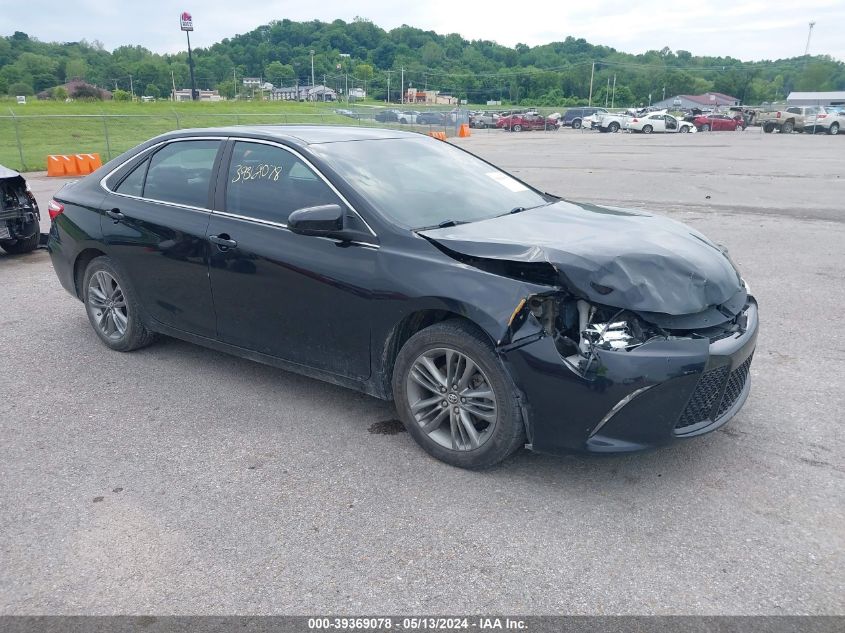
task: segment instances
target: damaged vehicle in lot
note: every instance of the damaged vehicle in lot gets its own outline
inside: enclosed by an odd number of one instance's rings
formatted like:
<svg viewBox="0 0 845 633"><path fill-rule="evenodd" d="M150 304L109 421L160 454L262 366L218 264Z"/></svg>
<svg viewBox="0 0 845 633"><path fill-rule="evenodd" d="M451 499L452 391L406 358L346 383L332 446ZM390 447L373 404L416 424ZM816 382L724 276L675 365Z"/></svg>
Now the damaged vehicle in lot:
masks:
<svg viewBox="0 0 845 633"><path fill-rule="evenodd" d="M628 452L672 443L720 428L741 409L750 391L749 369L758 331L757 305L725 250L688 226L647 213L571 202L537 190L466 151L419 134L366 128L270 126L183 130L152 139L56 194L50 206L56 208L48 245L61 285L83 302L95 333L110 348L124 352L149 344L158 332L346 386L393 402L412 437L433 456L459 467L478 468L494 465L525 444L541 452Z"/></svg>
<svg viewBox="0 0 845 633"><path fill-rule="evenodd" d="M0 165L0 248L11 254L20 254L32 251L38 247L40 235L40 211L34 196L24 178L20 173Z"/></svg>

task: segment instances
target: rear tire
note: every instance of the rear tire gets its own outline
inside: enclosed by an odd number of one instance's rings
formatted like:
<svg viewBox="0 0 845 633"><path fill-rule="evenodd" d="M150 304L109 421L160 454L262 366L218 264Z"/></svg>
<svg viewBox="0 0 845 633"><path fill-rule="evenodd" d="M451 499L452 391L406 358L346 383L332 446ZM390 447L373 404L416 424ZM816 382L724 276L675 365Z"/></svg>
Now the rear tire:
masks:
<svg viewBox="0 0 845 633"><path fill-rule="evenodd" d="M580 119L574 119L571 125L573 129L580 129L582 125L582 120Z"/></svg>
<svg viewBox="0 0 845 633"><path fill-rule="evenodd" d="M24 254L33 251L38 247L40 235L37 231L36 233L28 238L13 240L8 240L0 241L0 245L8 254Z"/></svg>
<svg viewBox="0 0 845 633"><path fill-rule="evenodd" d="M708 124L703 124L700 129L703 132L708 132L711 130L711 126Z"/></svg>
<svg viewBox="0 0 845 633"><path fill-rule="evenodd" d="M415 441L432 456L456 467L471 469L481 469L495 465L519 449L525 442L525 432L516 388L483 332L468 322L456 319L438 323L413 335L400 350L394 366L392 385L395 404L401 420ZM450 384L447 358L454 359L452 377L458 377L457 390ZM475 366L464 385L460 384L466 368L466 358ZM463 404L461 393L478 394ZM482 409L471 401L483 399L488 403ZM490 417L476 417L472 410L481 411ZM428 370L433 366L438 371L437 376ZM426 400L435 400L434 404L421 404Z"/></svg>
<svg viewBox="0 0 845 633"><path fill-rule="evenodd" d="M619 123L615 122L611 122L607 128L609 132L614 133L618 132L619 128L620 128Z"/></svg>
<svg viewBox="0 0 845 633"><path fill-rule="evenodd" d="M518 124L516 125L514 125L512 129L515 132L521 132L522 130L522 126Z"/></svg>
<svg viewBox="0 0 845 633"><path fill-rule="evenodd" d="M144 347L155 341L156 335L145 328L141 320L139 303L127 279L115 266L111 259L105 256L94 258L87 266L83 279L82 294L89 320L96 334L105 345L114 351L127 352Z"/></svg>
<svg viewBox="0 0 845 633"><path fill-rule="evenodd" d="M827 131L827 134L832 135L838 135L840 128L838 123L834 122L829 127Z"/></svg>
<svg viewBox="0 0 845 633"><path fill-rule="evenodd" d="M775 128L774 124L770 123L767 123L763 125L763 131L766 133L771 133L773 132Z"/></svg>
<svg viewBox="0 0 845 633"><path fill-rule="evenodd" d="M650 125L646 125L642 128L642 132L645 134L651 134L653 131L653 127Z"/></svg>

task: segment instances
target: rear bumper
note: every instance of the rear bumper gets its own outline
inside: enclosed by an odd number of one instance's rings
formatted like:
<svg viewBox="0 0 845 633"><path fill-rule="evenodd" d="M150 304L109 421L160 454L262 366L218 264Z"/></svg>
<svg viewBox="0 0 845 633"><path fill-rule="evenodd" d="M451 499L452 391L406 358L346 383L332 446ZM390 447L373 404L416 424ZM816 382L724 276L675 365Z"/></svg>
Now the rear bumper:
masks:
<svg viewBox="0 0 845 633"><path fill-rule="evenodd" d="M682 339L653 341L628 352L604 351L598 353L598 368L590 378L584 378L565 365L551 340L544 338L504 354L504 359L518 387L525 396L524 408L528 423L529 438L535 451L552 453L581 452L609 453L638 451L664 445L710 432L724 425L741 409L750 391L749 369L756 344L758 325L757 303L750 297L744 312L747 319L746 331L712 343L705 339Z"/></svg>

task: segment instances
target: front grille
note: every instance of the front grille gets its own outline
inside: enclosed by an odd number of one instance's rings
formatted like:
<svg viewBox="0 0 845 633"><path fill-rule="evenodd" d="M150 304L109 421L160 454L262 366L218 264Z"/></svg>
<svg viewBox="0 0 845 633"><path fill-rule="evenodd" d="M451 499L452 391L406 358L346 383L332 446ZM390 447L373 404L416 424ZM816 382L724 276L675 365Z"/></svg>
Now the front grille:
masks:
<svg viewBox="0 0 845 633"><path fill-rule="evenodd" d="M705 372L701 377L691 398L675 426L676 430L684 429L710 419L710 414L721 392L728 374L728 369L726 365Z"/></svg>
<svg viewBox="0 0 845 633"><path fill-rule="evenodd" d="M725 393L719 407L716 417L717 419L723 416L734 404L741 394L748 378L752 356L750 356L742 364L731 373L725 391Z"/></svg>

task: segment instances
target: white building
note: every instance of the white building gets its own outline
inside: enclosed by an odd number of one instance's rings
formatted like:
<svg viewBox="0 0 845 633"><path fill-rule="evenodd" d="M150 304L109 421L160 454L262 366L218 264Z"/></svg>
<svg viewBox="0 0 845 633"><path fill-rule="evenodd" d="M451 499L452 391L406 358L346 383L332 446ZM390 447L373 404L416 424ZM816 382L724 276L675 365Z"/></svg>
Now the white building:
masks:
<svg viewBox="0 0 845 633"><path fill-rule="evenodd" d="M800 106L813 105L827 106L834 105L845 105L845 91L835 91L833 92L791 92L787 98L787 103L790 105Z"/></svg>
<svg viewBox="0 0 845 633"><path fill-rule="evenodd" d="M198 101L222 101L223 99L217 90L197 90L198 94ZM171 98L176 101L191 101L191 90L187 88L172 91Z"/></svg>

